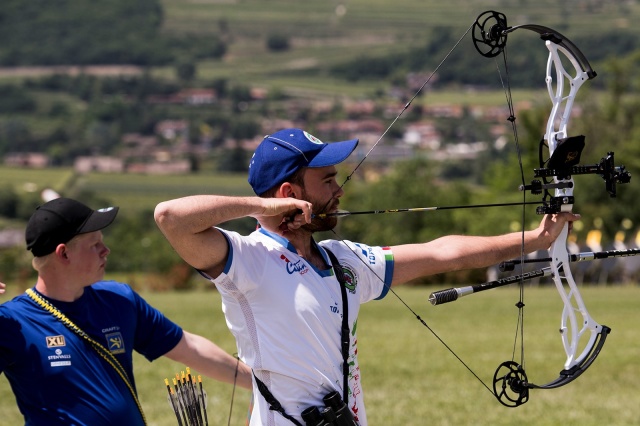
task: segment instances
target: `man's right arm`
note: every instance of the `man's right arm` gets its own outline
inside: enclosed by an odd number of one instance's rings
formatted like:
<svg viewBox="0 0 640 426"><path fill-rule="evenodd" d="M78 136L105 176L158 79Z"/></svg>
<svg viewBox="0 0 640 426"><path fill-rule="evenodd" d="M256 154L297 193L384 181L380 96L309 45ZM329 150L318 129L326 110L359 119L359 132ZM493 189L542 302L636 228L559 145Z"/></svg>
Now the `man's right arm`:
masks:
<svg viewBox="0 0 640 426"><path fill-rule="evenodd" d="M224 235L214 227L224 222L243 217L253 217L257 218L277 216L300 209L307 224L311 219L311 206L305 201L289 198L234 197L211 195L197 195L166 201L158 204L154 213L155 221L167 239L176 251L187 263L215 278L223 271L229 252L228 244Z"/></svg>

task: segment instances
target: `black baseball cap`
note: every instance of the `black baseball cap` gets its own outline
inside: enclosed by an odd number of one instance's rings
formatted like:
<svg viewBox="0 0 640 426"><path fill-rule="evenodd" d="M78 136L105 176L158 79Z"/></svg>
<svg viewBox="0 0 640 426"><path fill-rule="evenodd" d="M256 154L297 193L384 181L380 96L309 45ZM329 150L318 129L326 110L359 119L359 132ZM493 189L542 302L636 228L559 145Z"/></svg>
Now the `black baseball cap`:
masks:
<svg viewBox="0 0 640 426"><path fill-rule="evenodd" d="M67 198L57 198L38 207L29 220L25 233L27 250L31 250L34 256L38 257L47 255L53 252L59 244L66 243L77 235L101 230L111 224L117 215L118 207L110 207L97 210L93 210L84 204L75 200Z"/></svg>

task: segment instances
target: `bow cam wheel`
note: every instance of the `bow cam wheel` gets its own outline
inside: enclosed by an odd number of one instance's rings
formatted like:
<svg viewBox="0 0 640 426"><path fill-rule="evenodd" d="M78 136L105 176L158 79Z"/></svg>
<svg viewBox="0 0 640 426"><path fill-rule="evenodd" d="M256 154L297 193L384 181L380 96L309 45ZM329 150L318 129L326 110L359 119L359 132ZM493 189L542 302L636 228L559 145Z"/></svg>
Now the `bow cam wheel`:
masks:
<svg viewBox="0 0 640 426"><path fill-rule="evenodd" d="M525 372L522 366L512 361L505 361L497 369L494 375L493 382L493 390L494 394L500 403L508 407L517 407L527 402L529 398L529 389L527 386L528 380Z"/></svg>
<svg viewBox="0 0 640 426"><path fill-rule="evenodd" d="M477 50L482 56L490 58L495 57L501 53L506 45L507 35L504 31L508 28L505 14L494 11L487 11L478 16L473 26L472 35L474 44Z"/></svg>

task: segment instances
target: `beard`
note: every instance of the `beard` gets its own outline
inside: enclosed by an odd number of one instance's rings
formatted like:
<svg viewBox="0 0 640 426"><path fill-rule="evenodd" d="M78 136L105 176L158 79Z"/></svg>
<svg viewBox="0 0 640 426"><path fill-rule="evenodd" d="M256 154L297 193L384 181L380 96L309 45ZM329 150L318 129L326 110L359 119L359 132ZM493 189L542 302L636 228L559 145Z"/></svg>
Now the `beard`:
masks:
<svg viewBox="0 0 640 426"><path fill-rule="evenodd" d="M321 201L314 199L308 195L303 188L302 199L311 203L312 203L312 213L317 216L311 219L311 223L303 225L301 228L310 232L321 232L333 230L337 225L338 217L333 216L322 218L317 217L318 214L327 213L338 208L339 202L338 198L333 198L329 201Z"/></svg>

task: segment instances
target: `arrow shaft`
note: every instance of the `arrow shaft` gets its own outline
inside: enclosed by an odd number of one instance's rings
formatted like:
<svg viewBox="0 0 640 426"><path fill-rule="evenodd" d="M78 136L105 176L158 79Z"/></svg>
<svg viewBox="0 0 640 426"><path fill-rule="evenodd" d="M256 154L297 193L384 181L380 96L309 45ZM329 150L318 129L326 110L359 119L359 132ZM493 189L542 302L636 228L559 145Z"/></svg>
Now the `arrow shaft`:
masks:
<svg viewBox="0 0 640 426"><path fill-rule="evenodd" d="M464 209L498 207L512 206L533 205L538 205L543 202L538 201L534 201L532 202L494 203L490 204L465 205L447 206L420 207L416 208L389 209L383 210L354 211L354 212L341 210L333 213L323 213L312 216L314 217L321 218L341 216L376 214L411 212L417 212L443 210Z"/></svg>

